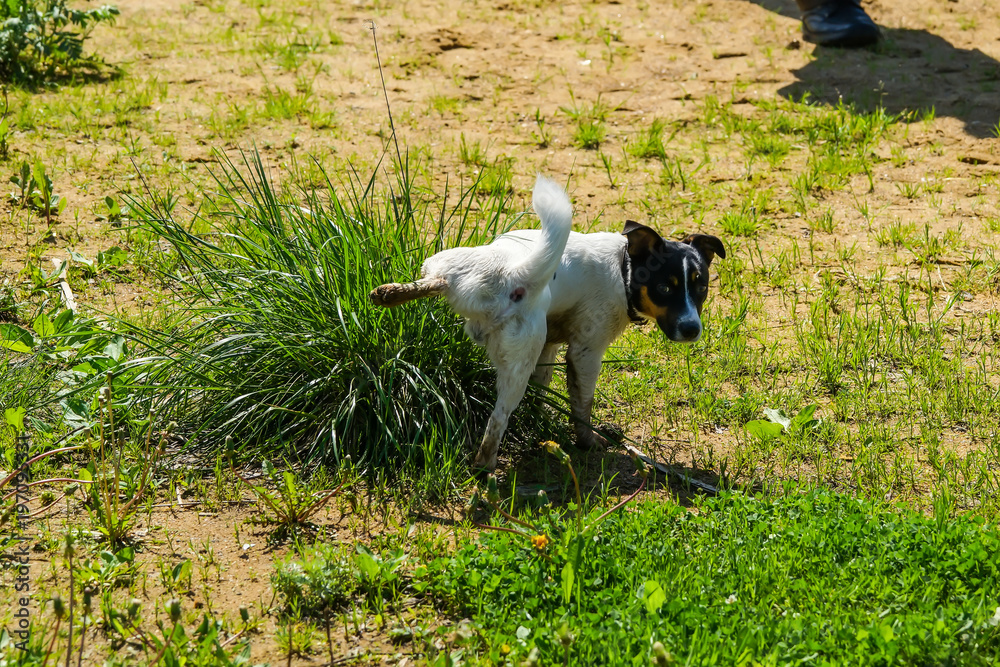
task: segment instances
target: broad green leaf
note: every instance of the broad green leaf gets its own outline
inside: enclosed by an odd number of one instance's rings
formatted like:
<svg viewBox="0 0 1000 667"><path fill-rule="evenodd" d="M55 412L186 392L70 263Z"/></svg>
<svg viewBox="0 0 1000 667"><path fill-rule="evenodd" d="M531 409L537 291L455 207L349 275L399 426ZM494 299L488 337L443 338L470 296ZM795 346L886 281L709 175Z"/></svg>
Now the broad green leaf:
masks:
<svg viewBox="0 0 1000 667"><path fill-rule="evenodd" d="M764 412L770 421L781 425L785 430L790 426L791 420L783 411L769 408L765 408Z"/></svg>
<svg viewBox="0 0 1000 667"><path fill-rule="evenodd" d="M42 313L37 316L32 324L32 327L37 334L42 337L52 336L56 331L53 323L46 313Z"/></svg>
<svg viewBox="0 0 1000 667"><path fill-rule="evenodd" d="M819 406L815 404L811 404L801 409L797 415L792 419L792 430L803 430L813 428L819 424L819 420L814 418L814 415Z"/></svg>
<svg viewBox="0 0 1000 667"><path fill-rule="evenodd" d="M98 264L103 267L111 266L116 267L123 266L127 260L127 254L123 250L116 246L104 251L98 253Z"/></svg>
<svg viewBox="0 0 1000 667"><path fill-rule="evenodd" d="M362 549L362 545L358 545L357 554L357 564L359 569L365 577L371 580L375 580L379 572L379 567L377 562L371 552L366 548Z"/></svg>
<svg viewBox="0 0 1000 667"><path fill-rule="evenodd" d="M89 375L93 374L97 370L94 366L89 360L80 364L73 366L72 369L74 372Z"/></svg>
<svg viewBox="0 0 1000 667"><path fill-rule="evenodd" d="M572 563L567 562L563 568L561 580L563 600L564 604L569 604L571 599L575 580L575 572Z"/></svg>
<svg viewBox="0 0 1000 667"><path fill-rule="evenodd" d="M783 428L781 424L763 420L753 420L745 424L744 428L749 434L763 441L768 441L781 435Z"/></svg>
<svg viewBox="0 0 1000 667"><path fill-rule="evenodd" d="M52 183L46 176L44 164L40 160L36 160L32 169L32 177L36 185L40 189L45 189L47 184Z"/></svg>
<svg viewBox="0 0 1000 667"><path fill-rule="evenodd" d="M56 317L54 321L54 327L56 331L60 333L65 331L67 326L71 323L74 317L74 312L69 309L63 309Z"/></svg>
<svg viewBox="0 0 1000 667"><path fill-rule="evenodd" d="M4 415L6 423L15 429L19 434L24 428L24 418L27 410L23 407L18 407L16 408L8 408L4 410Z"/></svg>
<svg viewBox="0 0 1000 667"><path fill-rule="evenodd" d="M105 356L115 361L120 361L124 353L125 343L124 337L120 336L115 336L105 347L103 352Z"/></svg>
<svg viewBox="0 0 1000 667"><path fill-rule="evenodd" d="M53 431L53 426L49 423L29 415L28 420L32 429L40 433L51 434Z"/></svg>
<svg viewBox="0 0 1000 667"><path fill-rule="evenodd" d="M91 413L89 402L76 398L71 397L60 402L63 408L63 419L68 422L75 424L86 423L90 421Z"/></svg>
<svg viewBox="0 0 1000 667"><path fill-rule="evenodd" d="M295 476L289 471L283 471L283 481L286 491L289 495L294 497L296 491Z"/></svg>
<svg viewBox="0 0 1000 667"><path fill-rule="evenodd" d="M182 562L177 564L173 569L171 573L172 578L174 582L180 581L184 578L189 577L192 569L192 565L190 560L185 560Z"/></svg>
<svg viewBox="0 0 1000 667"><path fill-rule="evenodd" d="M651 613L655 612L663 605L666 600L666 594L659 582L652 580L648 580L643 584L642 596L647 612Z"/></svg>
<svg viewBox="0 0 1000 667"><path fill-rule="evenodd" d="M94 261L76 252L71 250L70 253L71 258L76 262L84 265L93 269L94 265Z"/></svg>
<svg viewBox="0 0 1000 667"><path fill-rule="evenodd" d="M807 421L812 419L814 414L818 408L818 404L811 404L802 408L796 416L795 419L801 421Z"/></svg>
<svg viewBox="0 0 1000 667"><path fill-rule="evenodd" d="M17 352L26 353L30 353L33 349L35 345L35 341L31 332L26 329L10 323L0 323L0 346Z"/></svg>

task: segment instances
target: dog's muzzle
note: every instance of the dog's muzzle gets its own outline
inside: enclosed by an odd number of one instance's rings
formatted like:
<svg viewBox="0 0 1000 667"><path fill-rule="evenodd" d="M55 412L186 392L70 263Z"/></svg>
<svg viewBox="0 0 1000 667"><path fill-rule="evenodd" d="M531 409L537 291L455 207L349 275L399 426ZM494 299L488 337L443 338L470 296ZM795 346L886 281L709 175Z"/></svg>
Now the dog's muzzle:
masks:
<svg viewBox="0 0 1000 667"><path fill-rule="evenodd" d="M684 343L695 342L700 338L702 331L702 325L699 317L686 317L684 318L679 318L673 322L658 321L658 325L670 340L674 342Z"/></svg>

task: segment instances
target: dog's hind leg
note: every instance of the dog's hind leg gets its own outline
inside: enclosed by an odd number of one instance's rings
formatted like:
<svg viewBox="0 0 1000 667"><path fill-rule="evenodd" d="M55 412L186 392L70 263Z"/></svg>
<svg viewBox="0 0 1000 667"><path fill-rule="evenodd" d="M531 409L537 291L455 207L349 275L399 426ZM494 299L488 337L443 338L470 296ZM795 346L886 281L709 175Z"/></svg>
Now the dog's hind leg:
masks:
<svg viewBox="0 0 1000 667"><path fill-rule="evenodd" d="M567 387L570 399L572 420L578 446L584 448L606 447L608 443L605 438L594 432L592 428L592 411L597 381L601 369L603 350L599 352L588 346L571 344L567 351Z"/></svg>
<svg viewBox="0 0 1000 667"><path fill-rule="evenodd" d="M421 279L410 283L392 283L380 285L370 292L369 297L376 306L393 307L417 299L442 294L447 288L447 281L443 278L435 277Z"/></svg>
<svg viewBox="0 0 1000 667"><path fill-rule="evenodd" d="M523 397L537 360L544 346L545 332L544 314L540 314L540 322L519 323L512 327L506 327L494 333L487 342L487 350L497 371L497 401L473 464L474 469L493 470L497 464L498 451L511 414Z"/></svg>

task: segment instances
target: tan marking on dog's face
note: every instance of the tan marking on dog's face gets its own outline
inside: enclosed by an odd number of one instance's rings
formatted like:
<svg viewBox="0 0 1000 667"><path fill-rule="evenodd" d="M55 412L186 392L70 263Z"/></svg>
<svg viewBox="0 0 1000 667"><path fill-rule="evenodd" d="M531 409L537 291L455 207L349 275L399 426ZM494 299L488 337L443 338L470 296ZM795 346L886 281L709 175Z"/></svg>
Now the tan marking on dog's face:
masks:
<svg viewBox="0 0 1000 667"><path fill-rule="evenodd" d="M677 277L675 276L670 276L668 281L672 287L676 287L679 285L679 281Z"/></svg>
<svg viewBox="0 0 1000 667"><path fill-rule="evenodd" d="M648 292L648 288L645 284L639 287L639 299L638 310L643 314L650 318L658 320L667 316L669 312L667 308L658 305L651 300Z"/></svg>

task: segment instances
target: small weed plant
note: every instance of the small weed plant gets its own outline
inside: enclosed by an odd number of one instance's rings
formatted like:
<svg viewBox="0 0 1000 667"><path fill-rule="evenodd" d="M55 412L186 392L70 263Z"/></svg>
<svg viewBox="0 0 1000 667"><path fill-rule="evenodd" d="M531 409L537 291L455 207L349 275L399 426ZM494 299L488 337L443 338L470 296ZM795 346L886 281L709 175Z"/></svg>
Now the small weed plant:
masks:
<svg viewBox="0 0 1000 667"><path fill-rule="evenodd" d="M363 617L362 609L381 614L386 611L398 613L403 593L408 583L402 572L408 564L406 555L399 549L392 549L380 554L360 544L351 552L341 545L325 544L304 549L301 554L277 564L271 578L272 586L281 603L282 613L290 627L297 618L323 622L331 665L334 661L333 621L338 620L337 624L346 630L352 626L356 634L360 634L358 619Z"/></svg>
<svg viewBox="0 0 1000 667"><path fill-rule="evenodd" d="M590 150L596 150L605 139L607 131L606 123L608 114L612 111L599 97L591 106L578 106L575 99L572 99L573 107L561 107L560 110L572 119L576 126L573 135L573 141L579 147Z"/></svg>
<svg viewBox="0 0 1000 667"><path fill-rule="evenodd" d="M509 527L477 524L479 528L497 530L525 536L535 548L544 553L552 540L551 535L565 535L577 553L577 559L582 558L585 542L581 541L585 534L596 528L607 516L620 509L633 499L644 489L648 475L648 469L640 459L633 457L633 462L637 465L642 482L636 491L592 521L585 524L585 513L579 482L570 457L556 442L548 441L542 444L548 452L557 458L566 469L572 480L575 500L568 505L574 516L572 521L568 521L549 512L546 513L547 522L532 524L516 518L503 509L495 475L490 474L487 479L487 488L483 498L492 509L513 525ZM550 503L544 490L540 490L537 499L539 506L551 510ZM477 492L470 503L469 512L474 514L482 496ZM564 573L564 577L572 577L572 572ZM567 563L566 567L573 568L572 563ZM571 525L576 530L567 530Z"/></svg>
<svg viewBox="0 0 1000 667"><path fill-rule="evenodd" d="M264 459L262 466L267 482L273 487L274 491L263 485L254 484L249 481L231 465L231 471L258 499L272 514L269 520L278 525L278 530L271 537L275 539L281 539L287 536L297 537L301 531L310 529L310 519L346 486L346 482L333 489L314 491L296 479L296 475L290 471L278 472L269 460ZM226 443L227 457L232 463L235 458L231 438Z"/></svg>
<svg viewBox="0 0 1000 667"><path fill-rule="evenodd" d="M8 198L15 206L26 207L36 210L50 222L52 217L56 216L66 208L67 200L53 191L53 182L40 161L36 161L33 166L25 161L21 165L18 173L11 177L10 182L18 189L9 193Z"/></svg>
<svg viewBox="0 0 1000 667"><path fill-rule="evenodd" d="M642 159L656 159L663 160L667 157L664 145L663 133L666 126L665 122L661 119L654 119L651 123L649 127L636 136L628 146L629 152Z"/></svg>
<svg viewBox="0 0 1000 667"><path fill-rule="evenodd" d="M80 471L81 480L89 483L85 505L99 531L114 550L128 542L142 500L154 481L160 459L165 452L165 446L175 425L171 424L154 439L155 418L152 413L149 418L143 447L134 461L129 463L123 456L126 447L124 430L115 423L112 389L110 383L98 393L96 414L97 422L97 440L92 437L93 429L88 428L85 432L86 445L90 460L87 468Z"/></svg>

